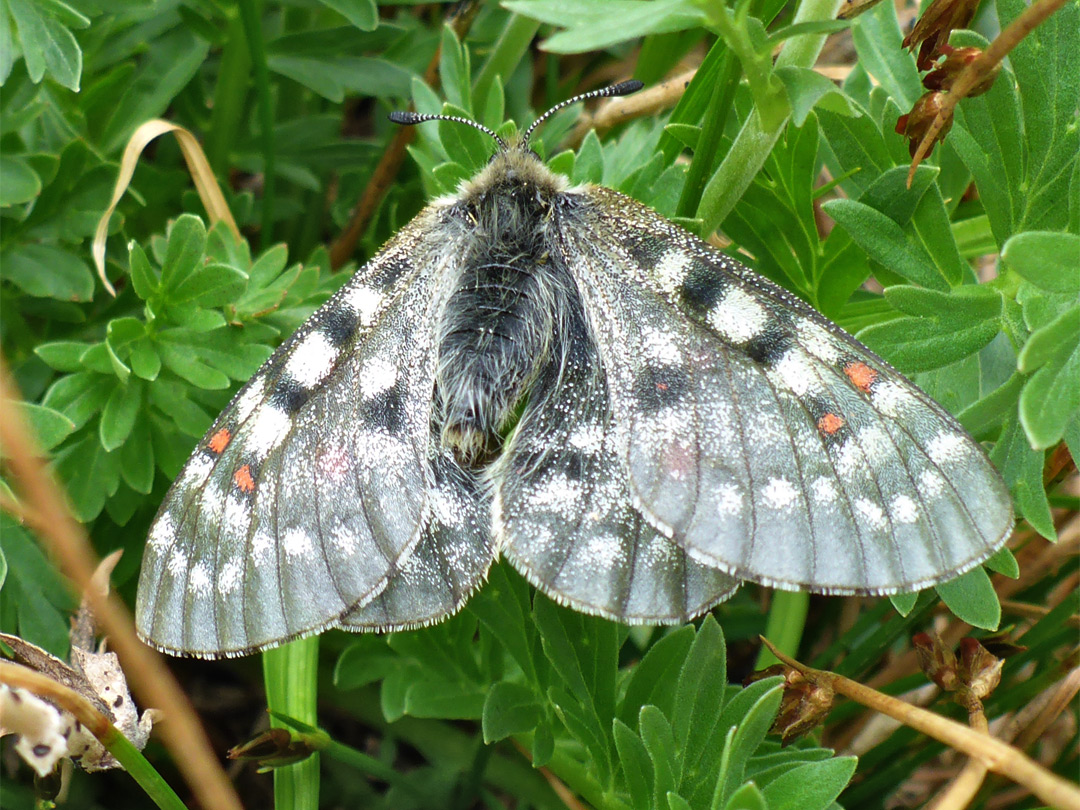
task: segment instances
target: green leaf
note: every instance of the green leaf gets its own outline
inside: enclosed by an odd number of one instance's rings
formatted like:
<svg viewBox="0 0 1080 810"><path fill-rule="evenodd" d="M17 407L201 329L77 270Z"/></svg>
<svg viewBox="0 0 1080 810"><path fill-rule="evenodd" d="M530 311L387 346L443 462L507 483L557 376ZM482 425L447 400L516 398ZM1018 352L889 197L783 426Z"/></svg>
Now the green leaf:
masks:
<svg viewBox="0 0 1080 810"><path fill-rule="evenodd" d="M169 292L168 297L170 305L192 302L201 307L219 307L237 300L247 287L248 277L246 273L232 266L215 263L198 268Z"/></svg>
<svg viewBox="0 0 1080 810"><path fill-rule="evenodd" d="M915 606L919 596L919 592L902 593L890 595L890 600L896 610L901 616L906 617L911 613Z"/></svg>
<svg viewBox="0 0 1080 810"><path fill-rule="evenodd" d="M23 244L4 254L0 266L0 278L6 279L30 295L67 301L82 302L91 300L94 287L94 282L89 266L80 258L66 250L43 244Z"/></svg>
<svg viewBox="0 0 1080 810"><path fill-rule="evenodd" d="M982 566L979 566L953 580L937 585L936 590L948 608L958 618L974 626L993 631L997 629L1000 623L1001 609L997 596L989 577Z"/></svg>
<svg viewBox="0 0 1080 810"><path fill-rule="evenodd" d="M104 406L116 382L100 374L87 371L61 377L48 389L41 404L63 413L77 428L81 427Z"/></svg>
<svg viewBox="0 0 1080 810"><path fill-rule="evenodd" d="M901 109L909 110L922 92L920 77L911 54L901 47L902 36L894 7L887 3L881 3L872 10L857 17L852 24L853 39L861 66L875 78Z"/></svg>
<svg viewBox="0 0 1080 810"><path fill-rule="evenodd" d="M595 131L591 130L584 139L576 156L572 178L575 183L584 183L589 182L598 184L603 182L604 166L602 148Z"/></svg>
<svg viewBox="0 0 1080 810"><path fill-rule="evenodd" d="M159 289L159 280L141 246L133 240L129 242L129 270L135 292L142 300L149 300Z"/></svg>
<svg viewBox="0 0 1080 810"><path fill-rule="evenodd" d="M114 388L103 410L99 428L101 443L105 450L110 452L123 445L131 433L142 404L142 384L136 380L127 385L119 385Z"/></svg>
<svg viewBox="0 0 1080 810"><path fill-rule="evenodd" d="M1061 440L1067 423L1080 409L1080 331L1080 306L1074 306L1061 314L1053 321L1032 334L1018 356L1018 368L1020 372L1033 375L1025 383L1020 396L1020 420L1033 448L1038 450L1051 447Z"/></svg>
<svg viewBox="0 0 1080 810"><path fill-rule="evenodd" d="M35 171L22 157L6 155L0 155L0 207L9 206L28 202L36 197L40 193L42 186L41 180Z"/></svg>
<svg viewBox="0 0 1080 810"><path fill-rule="evenodd" d="M1002 248L1001 258L1017 273L1040 288L1053 292L1067 293L1080 291L1080 235L1067 233L1045 232L1025 232L1010 238Z"/></svg>
<svg viewBox="0 0 1080 810"><path fill-rule="evenodd" d="M40 82L46 72L60 84L70 90L77 92L82 68L82 53L74 36L61 22L30 0L7 0L7 7L15 21L28 73L34 83Z"/></svg>
<svg viewBox="0 0 1080 810"><path fill-rule="evenodd" d="M738 693L725 707L718 726L731 734L730 742L725 748L725 762L718 776L712 803L713 807L724 806L736 788L742 785L746 764L762 742L776 715L782 695L782 686L779 678L767 678L752 684Z"/></svg>
<svg viewBox="0 0 1080 810"><path fill-rule="evenodd" d="M82 357L92 344L72 341L60 341L38 345L34 351L44 362L57 371L70 372L75 372L83 369Z"/></svg>
<svg viewBox="0 0 1080 810"><path fill-rule="evenodd" d="M204 390L218 390L230 387L230 381L227 375L195 358L195 351L190 343L178 340L182 335L167 335L163 333L159 340L159 355L164 365L179 377Z"/></svg>
<svg viewBox="0 0 1080 810"><path fill-rule="evenodd" d="M50 450L58 445L76 430L76 424L61 412L45 406L20 402L18 406L29 426L37 443L37 447L42 450Z"/></svg>
<svg viewBox="0 0 1080 810"><path fill-rule="evenodd" d="M858 196L871 186L881 174L894 166L893 162L881 132L874 120L864 109L859 117L843 116L822 108L818 113L819 123L837 161L836 176L849 175L843 186L854 191L853 196Z"/></svg>
<svg viewBox="0 0 1080 810"><path fill-rule="evenodd" d="M137 419L127 439L120 450L121 475L125 483L134 491L145 495L150 493L153 486L155 471L155 456L151 438L149 421L144 413Z"/></svg>
<svg viewBox="0 0 1080 810"><path fill-rule="evenodd" d="M92 433L63 453L57 464L57 472L66 485L76 519L83 522L90 522L102 511L106 498L115 494L120 482L120 454L107 452L102 446L96 433Z"/></svg>
<svg viewBox="0 0 1080 810"><path fill-rule="evenodd" d="M797 766L779 776L764 787L762 792L769 810L827 810L849 782L854 773L857 762L856 757L838 757L818 762L812 762Z"/></svg>
<svg viewBox="0 0 1080 810"><path fill-rule="evenodd" d="M167 300L172 301L172 296L194 272L202 266L207 237L204 224L199 217L189 214L184 214L175 221L170 229L165 257L163 262L161 278L161 286Z"/></svg>
<svg viewBox="0 0 1080 810"><path fill-rule="evenodd" d="M653 794L655 806L661 806L668 793L676 789L679 778L678 747L670 723L660 710L654 706L644 706L640 711L638 725L642 741L652 763L654 778Z"/></svg>
<svg viewBox="0 0 1080 810"><path fill-rule="evenodd" d="M6 515L0 515L0 547L8 567L4 584L5 592L11 595L17 611L18 633L25 640L38 645L61 658L67 658L69 646L69 622L65 613L73 608L67 586L39 547L24 529Z"/></svg>
<svg viewBox="0 0 1080 810"><path fill-rule="evenodd" d="M667 803L669 810L692 810L691 806L688 801L676 793L670 791L666 796Z"/></svg>
<svg viewBox="0 0 1080 810"><path fill-rule="evenodd" d="M754 782L746 782L731 795L725 806L725 810L770 810L762 791Z"/></svg>
<svg viewBox="0 0 1080 810"><path fill-rule="evenodd" d="M507 681L499 681L492 685L485 699L482 714L482 727L484 742L488 744L516 734L532 732L538 724L542 715L542 709L533 690L528 687Z"/></svg>
<svg viewBox="0 0 1080 810"><path fill-rule="evenodd" d="M642 706L652 704L669 713L673 705L675 693L670 686L678 677L688 652L696 637L694 627L687 625L669 633L651 646L642 659L632 670L618 712L619 718L628 725L635 726Z"/></svg>
<svg viewBox="0 0 1080 810"><path fill-rule="evenodd" d="M722 710L724 693L727 686L726 655L723 632L713 616L709 614L704 619L689 650L675 686L675 698L673 710L670 715L676 744L683 757L682 769L684 773L696 775L701 758L709 756L705 746Z"/></svg>
<svg viewBox="0 0 1080 810"><path fill-rule="evenodd" d="M651 810L653 793L653 770L648 751L639 736L617 717L613 722L613 735L623 774L634 810Z"/></svg>
<svg viewBox="0 0 1080 810"><path fill-rule="evenodd" d="M950 294L902 286L886 288L886 299L897 309L910 315L867 327L859 332L858 339L902 369L908 372L926 371L944 366L974 354L993 340L1000 330L1002 299L997 291L989 287L969 285L954 289Z"/></svg>
<svg viewBox="0 0 1080 810"><path fill-rule="evenodd" d="M1019 564L1012 552L1009 548L1004 547L984 561L983 565L995 572L1012 579L1017 579L1020 573Z"/></svg>
<svg viewBox="0 0 1080 810"><path fill-rule="evenodd" d="M796 127L802 127L811 111L816 107L824 108L843 116L856 116L862 114L859 109L830 79L811 69L792 66L785 66L776 70L773 74L783 82L792 111L792 121Z"/></svg>
<svg viewBox="0 0 1080 810"><path fill-rule="evenodd" d="M529 607L529 594L524 582L517 575L508 576L506 564L495 564L490 570L486 586L467 603L466 610L476 616L483 628L498 640L530 680L539 686L532 651L530 632L533 624L526 619Z"/></svg>
<svg viewBox="0 0 1080 810"><path fill-rule="evenodd" d="M472 119L471 76L468 53L462 46L453 28L447 24L443 26L440 55L440 73L442 88L448 103L462 111L464 118ZM456 156L450 151L451 158Z"/></svg>
<svg viewBox="0 0 1080 810"><path fill-rule="evenodd" d="M920 246L907 236L901 227L888 216L859 201L842 199L836 199L823 204L823 209L876 261L888 269L921 286L944 291L949 289L949 285L938 270L933 261Z"/></svg>
<svg viewBox="0 0 1080 810"><path fill-rule="evenodd" d="M156 380L161 368L161 360L150 339L139 340L133 347L130 357L132 372L143 379L150 381Z"/></svg>
<svg viewBox="0 0 1080 810"><path fill-rule="evenodd" d="M1028 522L1043 536L1053 540L1057 537L1043 483L1044 452L1033 450L1017 417L1013 414L1006 422L990 454L992 460L1001 472L1010 489L1015 504Z"/></svg>
<svg viewBox="0 0 1080 810"><path fill-rule="evenodd" d="M696 149L702 129L700 126L678 123L670 123L664 126L664 131L672 136L686 147L692 150Z"/></svg>
<svg viewBox="0 0 1080 810"><path fill-rule="evenodd" d="M485 690L482 686L462 684L450 681L423 678L410 684L405 697L404 712L412 717L471 720L482 718L485 702Z"/></svg>
<svg viewBox="0 0 1080 810"><path fill-rule="evenodd" d="M318 0L319 3L340 13L354 26L363 31L372 31L378 26L378 11L375 0Z"/></svg>

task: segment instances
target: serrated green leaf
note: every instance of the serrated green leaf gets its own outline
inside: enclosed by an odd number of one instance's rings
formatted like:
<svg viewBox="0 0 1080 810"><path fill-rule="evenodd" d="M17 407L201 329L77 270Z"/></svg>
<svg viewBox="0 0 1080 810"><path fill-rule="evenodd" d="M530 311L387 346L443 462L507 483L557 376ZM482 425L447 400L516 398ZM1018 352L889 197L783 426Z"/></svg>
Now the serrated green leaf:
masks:
<svg viewBox="0 0 1080 810"><path fill-rule="evenodd" d="M507 681L499 681L491 686L484 702L482 714L482 729L484 742L488 744L516 734L532 732L538 724L542 715L542 709L533 690L528 687Z"/></svg>
<svg viewBox="0 0 1080 810"><path fill-rule="evenodd" d="M32 432L38 448L42 450L50 450L58 445L76 430L76 425L70 418L55 409L30 403L21 402L17 404Z"/></svg>
<svg viewBox="0 0 1080 810"><path fill-rule="evenodd" d="M623 774L634 810L651 810L654 784L653 768L646 748L640 737L618 718L613 723L613 735Z"/></svg>
<svg viewBox="0 0 1080 810"><path fill-rule="evenodd" d="M762 792L769 810L827 810L849 782L855 771L857 761L856 757L839 757L817 762L807 763L795 767L779 776L764 787Z"/></svg>
<svg viewBox="0 0 1080 810"><path fill-rule="evenodd" d="M1002 248L1002 259L1016 272L1028 281L1045 290L1064 293L1080 291L1080 235L1068 233L1048 232L1025 232L1011 237Z"/></svg>
<svg viewBox="0 0 1080 810"><path fill-rule="evenodd" d="M936 589L942 600L956 617L974 626L993 631L997 629L1000 622L1001 608L995 591L988 575L981 565L953 580L937 585Z"/></svg>

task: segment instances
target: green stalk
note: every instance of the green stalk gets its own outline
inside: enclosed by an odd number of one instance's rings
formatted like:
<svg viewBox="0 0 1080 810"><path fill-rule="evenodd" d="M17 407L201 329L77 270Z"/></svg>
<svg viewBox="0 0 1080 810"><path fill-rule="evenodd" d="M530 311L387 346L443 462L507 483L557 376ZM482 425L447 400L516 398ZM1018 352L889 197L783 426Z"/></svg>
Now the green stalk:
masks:
<svg viewBox="0 0 1080 810"><path fill-rule="evenodd" d="M101 742L139 785L153 802L162 810L185 810L185 805L158 772L122 733L113 728L111 738Z"/></svg>
<svg viewBox="0 0 1080 810"><path fill-rule="evenodd" d="M796 592L773 590L772 601L763 635L773 643L778 650L796 658L805 625L809 602L809 594L805 592ZM755 668L759 670L779 662L779 659L764 645L759 652Z"/></svg>
<svg viewBox="0 0 1080 810"><path fill-rule="evenodd" d="M720 166L706 185L698 211L698 216L703 222L702 232L707 234L716 230L734 207L759 171L782 133L791 113L775 117L772 110L767 111L768 124L763 123L760 110L755 107ZM776 62L776 67L791 66L812 67L825 40L826 34L806 34L787 41ZM832 19L842 4L842 0L802 0L792 23Z"/></svg>
<svg viewBox="0 0 1080 810"><path fill-rule="evenodd" d="M272 240L272 230L276 177L274 131L274 113L265 46L262 35L261 24L262 5L260 0L239 0L240 15L254 71L255 85L260 125L260 139L262 144L264 181L262 207L260 245L269 244Z"/></svg>
<svg viewBox="0 0 1080 810"><path fill-rule="evenodd" d="M740 69L739 63L728 48L724 54L710 101L682 191L677 210L680 217L689 218L693 217L699 205L708 174L713 170L715 161L739 79Z"/></svg>
<svg viewBox="0 0 1080 810"><path fill-rule="evenodd" d="M245 117L244 111L251 68L249 51L240 17L233 9L228 9L229 21L226 40L222 53L211 115L210 129L205 142L205 149L209 163L218 177L223 177L228 169L229 151L238 138L239 126Z"/></svg>
<svg viewBox="0 0 1080 810"><path fill-rule="evenodd" d="M300 640L263 653L264 676L268 708L312 725L317 725L316 709L318 665L318 636ZM320 755L316 753L301 762L276 768L274 772L275 807L279 810L317 810L319 802ZM276 727L288 727L273 717L270 724Z"/></svg>
<svg viewBox="0 0 1080 810"><path fill-rule="evenodd" d="M479 116L485 108L488 93L496 76L500 76L505 83L526 52L540 25L538 21L517 15L511 15L476 78L473 87L474 110Z"/></svg>

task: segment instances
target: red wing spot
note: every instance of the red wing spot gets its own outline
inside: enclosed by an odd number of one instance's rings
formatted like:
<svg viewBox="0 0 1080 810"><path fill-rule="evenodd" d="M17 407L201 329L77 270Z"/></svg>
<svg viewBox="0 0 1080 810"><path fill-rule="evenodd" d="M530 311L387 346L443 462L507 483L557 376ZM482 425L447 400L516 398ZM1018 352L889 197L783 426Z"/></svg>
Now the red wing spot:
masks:
<svg viewBox="0 0 1080 810"><path fill-rule="evenodd" d="M818 420L817 425L818 430L823 433L831 436L841 429L845 424L845 420L833 413L826 413Z"/></svg>
<svg viewBox="0 0 1080 810"><path fill-rule="evenodd" d="M843 370L855 386L866 393L870 393L871 388L878 377L878 373L873 369L861 361L853 361L845 365Z"/></svg>
<svg viewBox="0 0 1080 810"><path fill-rule="evenodd" d="M656 383L657 390L662 392L667 391L669 387L667 383L661 383Z"/></svg>
<svg viewBox="0 0 1080 810"><path fill-rule="evenodd" d="M238 489L245 493L249 493L255 490L255 482L251 474L250 465L245 464L235 471L233 476L233 480Z"/></svg>
<svg viewBox="0 0 1080 810"><path fill-rule="evenodd" d="M208 448L214 453L220 455L228 446L232 437L230 430L227 428L222 428L213 434L208 443Z"/></svg>

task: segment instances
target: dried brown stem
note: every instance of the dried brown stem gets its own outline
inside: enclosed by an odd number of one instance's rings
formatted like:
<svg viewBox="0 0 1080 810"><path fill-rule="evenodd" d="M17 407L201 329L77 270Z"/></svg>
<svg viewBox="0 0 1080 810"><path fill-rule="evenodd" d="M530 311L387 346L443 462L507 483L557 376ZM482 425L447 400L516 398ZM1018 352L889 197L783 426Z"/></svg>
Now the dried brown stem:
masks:
<svg viewBox="0 0 1080 810"><path fill-rule="evenodd" d="M910 189L917 168L929 153L946 123L952 120L956 106L974 88L1035 28L1065 4L1066 0L1037 0L1019 15L989 44L987 48L962 71L954 84L944 96L938 112L914 154L907 179L907 185Z"/></svg>
<svg viewBox="0 0 1080 810"><path fill-rule="evenodd" d="M16 403L20 397L5 365L0 359L0 439L28 510L51 518L39 523L40 539L73 582L76 593L85 595L103 632L107 634L134 691L142 704L167 709L169 720L161 725L160 733L194 794L203 807L224 810L241 810L240 800L211 748L207 737L191 704L161 657L138 639L130 616L119 599L90 586L98 563L83 528L73 519L61 490L50 475Z"/></svg>
<svg viewBox="0 0 1080 810"><path fill-rule="evenodd" d="M72 714L80 723L104 745L108 746L120 733L106 716L89 700L78 692L47 675L25 666L4 660L0 660L0 682L14 688L22 688Z"/></svg>
<svg viewBox="0 0 1080 810"><path fill-rule="evenodd" d="M811 682L829 688L869 708L887 715L979 761L989 770L1000 774L1025 787L1047 804L1067 810L1080 810L1080 789L1046 769L1017 749L1001 741L937 714L904 702L840 675L811 668L796 661L775 648L769 641L761 639L783 664L795 669Z"/></svg>

